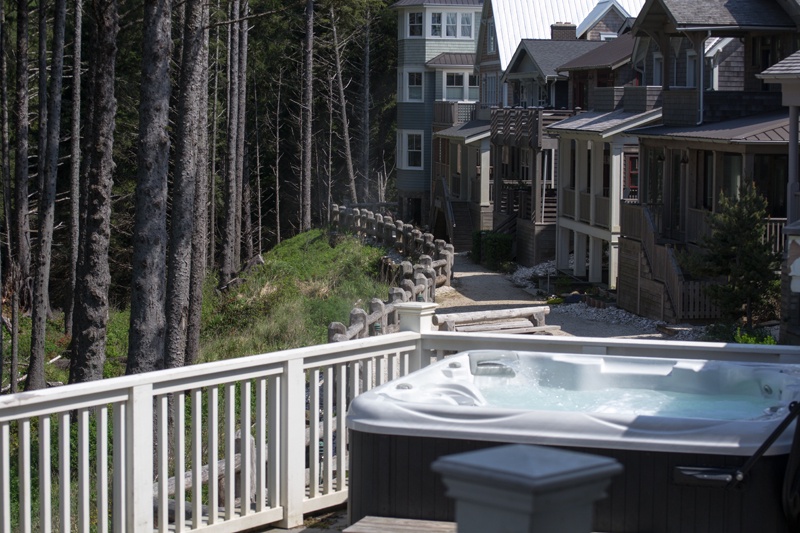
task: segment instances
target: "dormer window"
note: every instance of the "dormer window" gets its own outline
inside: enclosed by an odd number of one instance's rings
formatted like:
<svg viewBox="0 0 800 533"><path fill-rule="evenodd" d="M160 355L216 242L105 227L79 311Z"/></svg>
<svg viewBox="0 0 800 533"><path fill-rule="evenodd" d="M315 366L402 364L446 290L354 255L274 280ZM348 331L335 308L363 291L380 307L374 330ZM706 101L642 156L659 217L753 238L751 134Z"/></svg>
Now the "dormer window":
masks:
<svg viewBox="0 0 800 533"><path fill-rule="evenodd" d="M423 33L423 13L420 12L408 13L408 35L411 37L422 37Z"/></svg>

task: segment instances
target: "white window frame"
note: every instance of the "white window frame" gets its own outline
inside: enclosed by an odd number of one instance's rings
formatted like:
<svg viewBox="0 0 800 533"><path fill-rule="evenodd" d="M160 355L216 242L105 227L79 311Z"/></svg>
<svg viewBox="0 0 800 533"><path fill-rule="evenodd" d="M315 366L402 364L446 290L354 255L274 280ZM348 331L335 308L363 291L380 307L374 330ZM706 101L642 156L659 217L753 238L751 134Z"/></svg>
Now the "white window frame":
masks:
<svg viewBox="0 0 800 533"><path fill-rule="evenodd" d="M468 13L459 13L459 32L458 34L460 38L471 39L473 38L474 17L472 12ZM469 29L469 33L465 34L465 29ZM468 20L464 21L466 17Z"/></svg>
<svg viewBox="0 0 800 533"><path fill-rule="evenodd" d="M403 72L403 86L404 102L423 102L425 93L425 80L424 71L420 70L411 69ZM411 98L410 74L419 74L421 83L420 86L420 98Z"/></svg>
<svg viewBox="0 0 800 533"><path fill-rule="evenodd" d="M479 101L480 97L480 87L479 76L473 73L467 75L467 101ZM472 98L473 91L474 89L474 98ZM472 83L474 80L474 84Z"/></svg>
<svg viewBox="0 0 800 533"><path fill-rule="evenodd" d="M430 14L430 22L428 25L430 34L430 37L441 38L443 37L443 21L444 17L442 12L435 12ZM438 28L438 35L434 30L434 28Z"/></svg>
<svg viewBox="0 0 800 533"><path fill-rule="evenodd" d="M420 38L424 38L425 32L425 21L424 12L407 12L407 37L413 39ZM411 30L412 25L411 21L411 17L415 15L419 15L420 19L419 26L419 35L412 35Z"/></svg>
<svg viewBox="0 0 800 533"><path fill-rule="evenodd" d="M462 101L465 99L466 85L468 74L462 71L446 71L443 73L444 81L443 85L444 89L443 98L447 101ZM461 76L461 81L460 85L449 85L449 78L452 76ZM449 89L454 89L458 87L460 94L458 98L450 98Z"/></svg>
<svg viewBox="0 0 800 533"><path fill-rule="evenodd" d="M398 130L398 149L399 155L398 159L399 163L399 168L406 170L424 170L425 146L424 130ZM411 166L409 162L409 140L411 136L419 136L420 142L419 152L420 154L420 166Z"/></svg>
<svg viewBox="0 0 800 533"><path fill-rule="evenodd" d="M601 32L599 36L600 41L610 41L616 39L618 36L618 34L613 32Z"/></svg>
<svg viewBox="0 0 800 533"><path fill-rule="evenodd" d="M453 12L445 12L444 15L444 37L449 38L457 38L459 35L459 13Z"/></svg>

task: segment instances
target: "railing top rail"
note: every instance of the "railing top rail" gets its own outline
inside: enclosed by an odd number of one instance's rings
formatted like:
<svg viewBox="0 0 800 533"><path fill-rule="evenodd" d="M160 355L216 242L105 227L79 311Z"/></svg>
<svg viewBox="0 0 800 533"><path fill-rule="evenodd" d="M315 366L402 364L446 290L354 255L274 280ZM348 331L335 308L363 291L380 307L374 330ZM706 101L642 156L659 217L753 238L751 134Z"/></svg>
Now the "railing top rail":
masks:
<svg viewBox="0 0 800 533"><path fill-rule="evenodd" d="M154 394L161 394L216 385L232 381L280 374L284 363L291 360L302 360L305 368L342 363L368 357L378 351L405 351L415 348L420 335L411 331L336 343L329 343L271 353L260 354L166 370L107 379L86 383L68 385L40 390L0 396L0 422L73 409L126 401L132 388L142 386L152 386Z"/></svg>

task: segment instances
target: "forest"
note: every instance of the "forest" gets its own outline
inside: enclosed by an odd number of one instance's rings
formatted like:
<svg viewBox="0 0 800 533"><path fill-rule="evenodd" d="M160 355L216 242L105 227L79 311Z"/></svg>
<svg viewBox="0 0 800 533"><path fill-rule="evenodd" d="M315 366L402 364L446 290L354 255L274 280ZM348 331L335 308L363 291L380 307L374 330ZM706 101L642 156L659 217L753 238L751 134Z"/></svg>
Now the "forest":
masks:
<svg viewBox="0 0 800 533"><path fill-rule="evenodd" d="M0 169L3 199L0 255L2 306L0 385L12 392L45 388L45 331L56 320L68 344L69 382L78 383L103 378L109 310L130 309L126 371L130 374L191 364L198 359L203 286L212 280L220 292L230 290L240 282L239 273L284 239L327 224L331 204L381 202L393 199L396 41L396 19L385 0L0 0ZM30 354L20 349L20 318L30 322Z"/></svg>

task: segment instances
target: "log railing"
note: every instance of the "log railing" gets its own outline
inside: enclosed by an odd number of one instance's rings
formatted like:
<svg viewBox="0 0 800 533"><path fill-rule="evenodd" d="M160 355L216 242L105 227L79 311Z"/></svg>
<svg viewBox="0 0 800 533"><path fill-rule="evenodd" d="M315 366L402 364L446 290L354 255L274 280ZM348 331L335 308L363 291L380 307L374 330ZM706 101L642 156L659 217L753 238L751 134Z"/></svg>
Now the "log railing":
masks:
<svg viewBox="0 0 800 533"><path fill-rule="evenodd" d="M550 308L546 306L531 307L499 310L478 311L473 312L436 314L433 318L433 325L438 327L439 331L479 332L511 333L546 333L559 330L561 326L545 324L545 316L549 314Z"/></svg>

